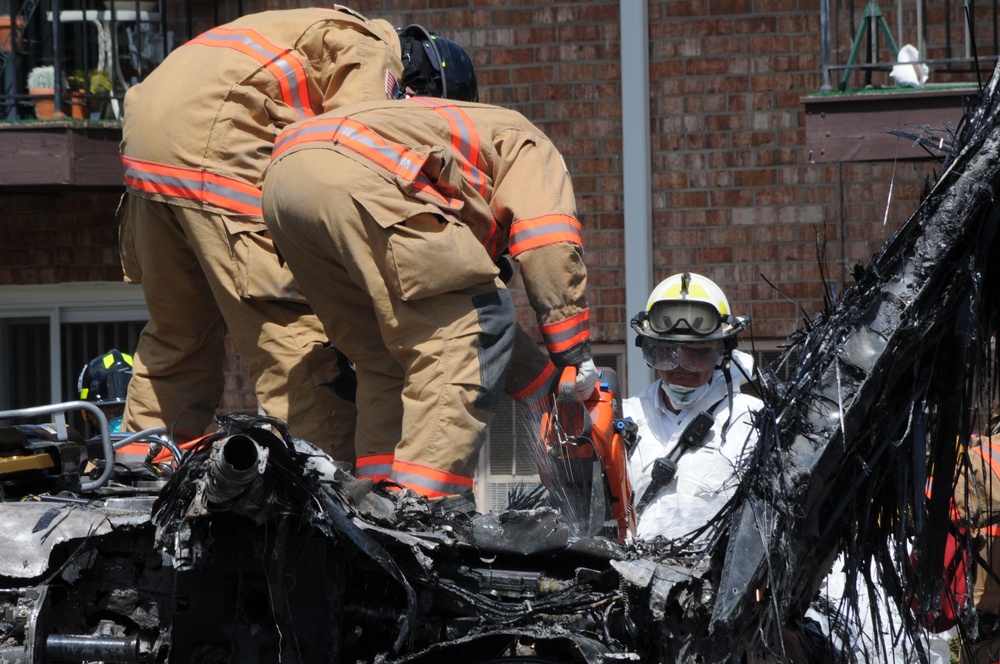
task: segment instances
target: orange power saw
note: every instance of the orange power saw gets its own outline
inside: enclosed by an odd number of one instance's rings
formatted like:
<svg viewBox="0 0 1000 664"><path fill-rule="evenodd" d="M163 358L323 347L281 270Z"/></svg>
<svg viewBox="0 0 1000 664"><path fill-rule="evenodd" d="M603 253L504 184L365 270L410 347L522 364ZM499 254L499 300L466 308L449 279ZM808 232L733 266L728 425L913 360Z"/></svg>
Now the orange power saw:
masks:
<svg viewBox="0 0 1000 664"><path fill-rule="evenodd" d="M562 512L569 525L581 536L603 535L622 543L636 528L632 490L627 471L627 451L636 441L636 425L622 416L617 375L611 368L599 368L599 379L595 389L585 403L575 392L576 368L571 366L562 369L551 411L543 414L540 429L541 457L538 462L540 476L554 503Z"/></svg>

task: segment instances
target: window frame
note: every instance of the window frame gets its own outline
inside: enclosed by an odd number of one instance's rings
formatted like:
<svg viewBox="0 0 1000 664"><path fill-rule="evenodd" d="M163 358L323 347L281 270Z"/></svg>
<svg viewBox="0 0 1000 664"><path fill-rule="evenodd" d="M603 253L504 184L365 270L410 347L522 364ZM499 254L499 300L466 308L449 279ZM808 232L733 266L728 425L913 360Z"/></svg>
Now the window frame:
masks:
<svg viewBox="0 0 1000 664"><path fill-rule="evenodd" d="M61 342L62 324L67 323L92 323L148 321L149 315L141 286L122 282L76 282L72 283L0 286L0 323L23 318L48 318L50 365L50 403L62 402L61 388L64 378L61 371L63 356Z"/></svg>

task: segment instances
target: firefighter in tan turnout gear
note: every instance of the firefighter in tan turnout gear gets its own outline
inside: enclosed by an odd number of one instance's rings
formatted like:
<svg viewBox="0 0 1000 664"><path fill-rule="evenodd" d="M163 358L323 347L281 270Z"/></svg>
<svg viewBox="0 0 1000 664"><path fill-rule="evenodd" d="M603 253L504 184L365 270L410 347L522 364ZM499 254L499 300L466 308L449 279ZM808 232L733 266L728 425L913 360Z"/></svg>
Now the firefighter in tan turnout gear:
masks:
<svg viewBox="0 0 1000 664"><path fill-rule="evenodd" d="M585 269L572 184L561 156L547 137L518 112L493 106L419 96L410 99L359 104L295 124L280 135L263 187L263 210L270 231L333 342L358 365L357 476L391 480L424 496L469 495L479 445L504 389L526 402L547 393L559 366L579 366L578 390L586 398L598 377L591 357ZM520 350L536 350L516 324L513 304L494 262L507 252L517 263L549 354L530 371L512 367L518 378L503 385L516 336ZM472 84L467 99L476 99Z"/></svg>
<svg viewBox="0 0 1000 664"><path fill-rule="evenodd" d="M141 282L151 317L139 340L123 424L128 431L166 425L178 440L200 436L211 423L223 392L224 333L228 326L265 413L288 422L292 432L349 461L353 454L354 406L336 395L333 385L338 375L338 352L330 348L320 323L303 298L288 269L279 263L261 216L259 185L277 134L287 125L354 102L394 97L402 70L399 39L392 25L339 8L272 11L250 15L204 33L171 53L146 80L126 94L122 152L127 194L122 204L121 249L126 281Z"/></svg>

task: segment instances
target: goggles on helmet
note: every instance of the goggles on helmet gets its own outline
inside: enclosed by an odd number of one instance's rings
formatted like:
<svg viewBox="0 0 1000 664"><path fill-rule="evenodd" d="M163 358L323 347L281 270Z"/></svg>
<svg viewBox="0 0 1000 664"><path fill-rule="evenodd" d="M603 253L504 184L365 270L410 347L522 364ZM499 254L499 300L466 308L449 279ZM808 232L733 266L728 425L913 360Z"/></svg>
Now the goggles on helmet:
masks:
<svg viewBox="0 0 1000 664"><path fill-rule="evenodd" d="M724 352L724 344L721 340L705 342L679 342L643 337L641 344L644 359L649 366L660 371L669 371L679 367L685 371L698 372L716 368Z"/></svg>
<svg viewBox="0 0 1000 664"><path fill-rule="evenodd" d="M710 303L694 300L665 300L654 303L648 312L648 320L651 329L660 334L666 334L687 333L699 336L707 336L716 331L724 322L717 309Z"/></svg>

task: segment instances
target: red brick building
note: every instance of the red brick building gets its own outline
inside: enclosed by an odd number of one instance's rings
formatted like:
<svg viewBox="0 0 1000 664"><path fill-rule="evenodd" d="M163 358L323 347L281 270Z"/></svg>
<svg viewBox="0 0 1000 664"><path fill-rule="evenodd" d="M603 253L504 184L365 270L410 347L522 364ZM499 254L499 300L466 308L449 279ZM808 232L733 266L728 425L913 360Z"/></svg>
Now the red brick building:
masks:
<svg viewBox="0 0 1000 664"><path fill-rule="evenodd" d="M913 140L886 134L891 128L916 133L960 122L962 102L975 92L940 85L976 81L974 70L957 54L966 42L961 3L898 1L881 8L895 41L918 44L931 67L931 88L904 94L877 89L894 84L884 63L893 59L880 35L872 46L882 66L854 68L848 75L848 95L817 96L825 85L837 88L863 17L864 2L830 1L827 68L824 64L822 0L549 0L353 0L351 7L401 26L416 21L468 47L478 69L482 101L517 108L555 140L573 174L588 263L593 337L605 362L616 358L633 391L650 375L634 356L624 367L632 336L627 324L655 282L683 269L704 273L724 287L737 314L750 314L757 347L772 350L812 312L850 283L852 266L865 263L916 207L926 182L940 168L934 152L915 147ZM115 209L123 189L107 162L120 135L112 122L101 128L69 125L0 126L0 367L0 408L45 403L50 395L68 398L83 349L132 344L143 305L138 288L119 285ZM178 44L211 25L236 18L238 3L166 2L167 26ZM253 408L254 398L234 354L224 408ZM975 21L983 79L995 63L996 48L990 21ZM300 5L286 0L243 0L242 13ZM859 59L867 60L868 32L863 29ZM531 313L520 298L522 322L533 327ZM42 369L42 355L56 359ZM870 79L874 90L858 92Z"/></svg>

